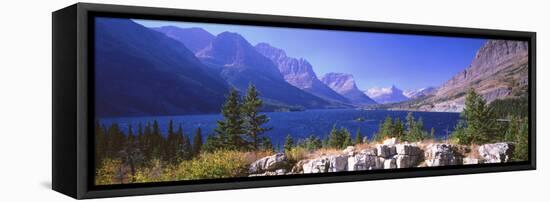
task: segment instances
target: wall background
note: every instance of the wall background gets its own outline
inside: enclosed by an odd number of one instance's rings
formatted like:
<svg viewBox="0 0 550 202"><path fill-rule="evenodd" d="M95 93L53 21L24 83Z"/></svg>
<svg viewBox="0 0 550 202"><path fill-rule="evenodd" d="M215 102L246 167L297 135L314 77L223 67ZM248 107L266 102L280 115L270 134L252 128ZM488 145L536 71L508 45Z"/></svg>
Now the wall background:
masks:
<svg viewBox="0 0 550 202"><path fill-rule="evenodd" d="M115 198L108 201L306 201L437 201L443 200L500 201L518 201L541 198L547 195L550 177L548 156L550 148L541 144L549 141L547 134L550 130L547 126L550 109L546 103L550 102L549 91L544 90L550 86L548 64L550 28L544 19L550 17L547 4L543 1L528 0L520 1L501 0L497 1L486 1L464 0L451 2L434 0L352 1L348 0L328 1L300 1L284 0L270 1L236 0L226 1L204 0L199 1L137 0L104 1L93 0L89 2L225 11L376 21L468 27L536 31L538 42L538 93L538 170L534 171L468 175L330 184L194 193ZM0 201L69 201L70 198L50 190L51 182L51 12L74 3L68 0L42 1L2 1L0 16L0 116Z"/></svg>

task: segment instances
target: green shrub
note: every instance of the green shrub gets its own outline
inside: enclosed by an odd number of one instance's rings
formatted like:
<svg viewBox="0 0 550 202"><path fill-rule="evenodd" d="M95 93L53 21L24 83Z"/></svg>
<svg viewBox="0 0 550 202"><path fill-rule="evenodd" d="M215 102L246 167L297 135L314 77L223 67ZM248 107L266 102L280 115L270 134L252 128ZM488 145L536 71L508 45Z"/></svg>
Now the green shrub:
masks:
<svg viewBox="0 0 550 202"><path fill-rule="evenodd" d="M244 152L223 150L218 150L211 153L202 153L199 158L187 161L184 161L174 170L175 174L175 180L187 180L198 179L219 178L240 177L247 176L246 172L249 165Z"/></svg>

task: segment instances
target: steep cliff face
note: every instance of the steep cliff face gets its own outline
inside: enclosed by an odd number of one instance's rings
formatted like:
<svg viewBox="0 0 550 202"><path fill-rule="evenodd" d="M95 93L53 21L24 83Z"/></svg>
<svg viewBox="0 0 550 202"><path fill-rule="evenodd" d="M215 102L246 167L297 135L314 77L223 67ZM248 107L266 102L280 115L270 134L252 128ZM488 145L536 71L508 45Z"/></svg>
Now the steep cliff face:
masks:
<svg viewBox="0 0 550 202"><path fill-rule="evenodd" d="M284 50L272 46L266 43L260 43L255 46L257 51L272 61L276 65L286 81L290 84L307 92L331 102L346 103L350 103L347 99L330 88L321 82L314 71L312 65L306 60L300 57L299 59L287 56Z"/></svg>
<svg viewBox="0 0 550 202"><path fill-rule="evenodd" d="M221 77L231 86L242 92L246 92L246 90L250 84L254 84L264 100L264 105L269 108L274 108L277 110L284 110L280 108L294 108L299 109L308 108L325 108L331 104L320 98L293 86L286 82L277 67L272 61L256 51L254 47L243 37L239 33L223 32L216 36L208 46L197 53L196 56L205 64L213 69L219 69Z"/></svg>
<svg viewBox="0 0 550 202"><path fill-rule="evenodd" d="M477 52L470 66L457 74L441 86L438 89L434 95L416 101L415 108L432 111L463 111L465 95L468 89L473 88L486 99L488 103L498 99L523 96L527 93L528 75L528 43L520 41L498 40L488 40Z"/></svg>
<svg viewBox="0 0 550 202"><path fill-rule="evenodd" d="M359 105L368 105L377 104L376 102L357 88L354 78L351 74L337 73L326 73L321 79L321 81L332 89L345 97L349 100L354 104Z"/></svg>

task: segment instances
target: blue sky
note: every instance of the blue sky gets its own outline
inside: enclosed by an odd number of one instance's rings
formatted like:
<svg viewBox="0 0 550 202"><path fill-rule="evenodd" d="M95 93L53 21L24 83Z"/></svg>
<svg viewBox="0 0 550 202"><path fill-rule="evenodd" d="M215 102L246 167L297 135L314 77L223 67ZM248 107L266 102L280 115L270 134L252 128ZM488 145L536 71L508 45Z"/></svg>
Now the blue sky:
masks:
<svg viewBox="0 0 550 202"><path fill-rule="evenodd" d="M184 28L195 27L200 27L215 35L227 31L239 33L253 45L262 42L266 42L274 46L285 50L288 56L306 59L311 63L318 77L330 72L340 72L354 75L358 87L362 90L374 87L386 87L394 85L402 89L416 89L429 86L439 86L454 75L467 67L471 62L476 52L486 40L482 39L428 36L340 31L306 29L235 25L144 20L133 20L147 27L155 27L171 25Z"/></svg>

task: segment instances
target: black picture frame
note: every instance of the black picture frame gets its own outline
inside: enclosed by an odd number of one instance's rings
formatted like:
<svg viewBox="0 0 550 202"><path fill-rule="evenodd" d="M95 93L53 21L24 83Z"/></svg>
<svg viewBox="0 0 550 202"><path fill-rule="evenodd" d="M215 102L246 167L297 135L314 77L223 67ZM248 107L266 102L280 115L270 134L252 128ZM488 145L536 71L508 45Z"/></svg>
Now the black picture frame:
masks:
<svg viewBox="0 0 550 202"><path fill-rule="evenodd" d="M536 32L528 32L481 29L359 21L264 15L160 8L78 3L52 13L52 63L53 85L52 106L53 111L52 138L52 189L77 199L171 193L265 187L387 179L465 174L512 171L536 169ZM103 16L182 21L250 25L357 31L427 35L518 40L528 41L529 45L529 140L529 161L497 164L487 164L381 170L281 176L271 176L248 178L214 179L190 181L180 181L140 184L106 185L98 186L94 185L93 137L94 123L94 102L93 55L93 21L94 16Z"/></svg>

